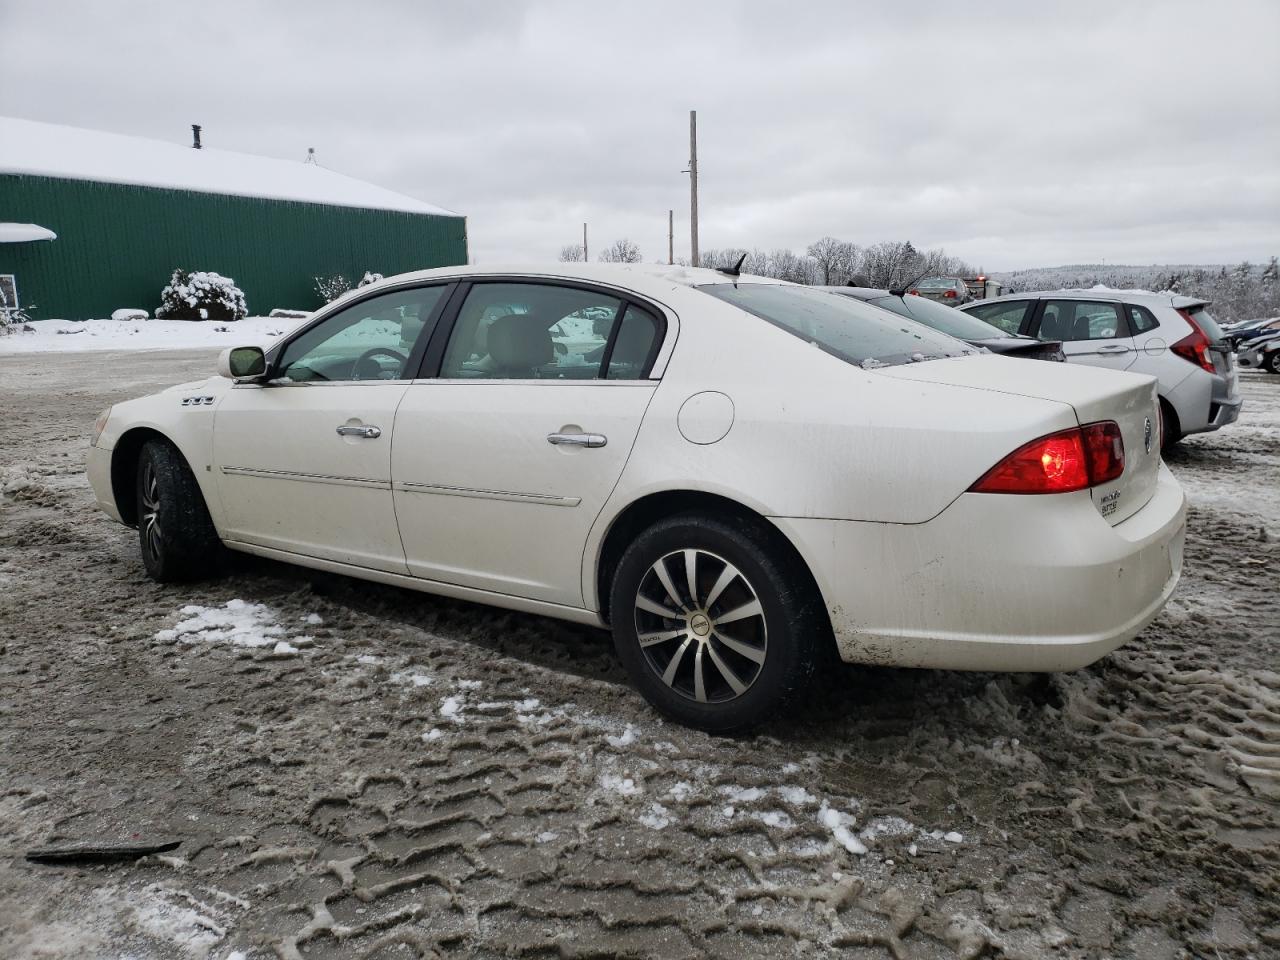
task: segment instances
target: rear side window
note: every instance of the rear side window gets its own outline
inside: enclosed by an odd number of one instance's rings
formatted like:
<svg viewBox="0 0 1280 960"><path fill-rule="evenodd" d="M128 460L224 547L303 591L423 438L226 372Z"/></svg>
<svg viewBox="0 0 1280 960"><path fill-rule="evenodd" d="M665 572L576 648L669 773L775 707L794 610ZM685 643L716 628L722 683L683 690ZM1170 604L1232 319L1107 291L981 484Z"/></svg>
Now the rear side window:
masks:
<svg viewBox="0 0 1280 960"><path fill-rule="evenodd" d="M665 321L654 313L603 291L529 280L525 282L476 282L468 293L450 333L439 377L449 379L537 379L541 380L644 379L665 332Z"/></svg>
<svg viewBox="0 0 1280 960"><path fill-rule="evenodd" d="M1130 329L1134 334L1145 333L1157 328L1159 323L1152 313L1144 307L1132 305L1126 307Z"/></svg>
<svg viewBox="0 0 1280 960"><path fill-rule="evenodd" d="M981 304L967 308L964 312L971 314L1011 335L1016 335L1020 329L1030 301L1023 300Z"/></svg>
<svg viewBox="0 0 1280 960"><path fill-rule="evenodd" d="M606 379L642 379L659 342L659 335L663 328L662 322L651 312L630 303L626 309L614 340L606 374Z"/></svg>
<svg viewBox="0 0 1280 960"><path fill-rule="evenodd" d="M1066 300L1045 300L1038 333L1039 339L1069 342L1113 339L1126 336L1117 305L1112 303Z"/></svg>
<svg viewBox="0 0 1280 960"><path fill-rule="evenodd" d="M698 290L738 307L848 362L869 367L947 357L976 354L977 350L965 343L923 325L854 299L794 285L724 283L699 286Z"/></svg>

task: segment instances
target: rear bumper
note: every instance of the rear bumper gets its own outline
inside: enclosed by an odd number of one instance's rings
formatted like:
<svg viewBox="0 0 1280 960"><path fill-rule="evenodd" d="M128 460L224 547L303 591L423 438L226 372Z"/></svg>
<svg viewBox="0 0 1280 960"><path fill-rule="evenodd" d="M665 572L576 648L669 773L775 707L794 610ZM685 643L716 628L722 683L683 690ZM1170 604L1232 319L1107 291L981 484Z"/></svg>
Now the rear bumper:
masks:
<svg viewBox="0 0 1280 960"><path fill-rule="evenodd" d="M1243 405L1243 399L1236 399L1232 401L1212 402L1210 406L1210 418L1209 429L1215 429L1235 422L1238 418Z"/></svg>
<svg viewBox="0 0 1280 960"><path fill-rule="evenodd" d="M822 589L843 660L887 666L1006 671L1056 671L1076 669L1097 660L1136 635L1159 613L1176 585L1181 571L1186 509L1183 491L1162 463L1156 492L1142 509L1113 528L1099 515L1087 492L1049 496L965 494L933 521L912 525L778 518L774 520L804 554Z"/></svg>
<svg viewBox="0 0 1280 960"><path fill-rule="evenodd" d="M1213 374L1196 369L1173 389L1165 395L1176 411L1182 434L1190 434L1215 430L1234 422L1238 419L1243 403L1238 386L1238 370L1232 369L1227 375Z"/></svg>

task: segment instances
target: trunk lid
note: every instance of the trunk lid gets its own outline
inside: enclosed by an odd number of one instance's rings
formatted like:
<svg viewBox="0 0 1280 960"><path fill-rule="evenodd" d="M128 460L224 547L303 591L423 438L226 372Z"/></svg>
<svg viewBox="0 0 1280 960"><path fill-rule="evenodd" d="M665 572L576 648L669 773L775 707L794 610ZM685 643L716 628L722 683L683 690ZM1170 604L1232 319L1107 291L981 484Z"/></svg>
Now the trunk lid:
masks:
<svg viewBox="0 0 1280 960"><path fill-rule="evenodd" d="M1110 420L1119 425L1124 446L1125 467L1118 479L1090 489L1098 513L1114 526L1140 510L1155 492L1160 464L1160 434L1157 383L1153 377L1073 364L1011 362L1009 358L991 355L930 361L877 370L878 374L902 379L928 381L1066 403L1074 409L1079 424Z"/></svg>

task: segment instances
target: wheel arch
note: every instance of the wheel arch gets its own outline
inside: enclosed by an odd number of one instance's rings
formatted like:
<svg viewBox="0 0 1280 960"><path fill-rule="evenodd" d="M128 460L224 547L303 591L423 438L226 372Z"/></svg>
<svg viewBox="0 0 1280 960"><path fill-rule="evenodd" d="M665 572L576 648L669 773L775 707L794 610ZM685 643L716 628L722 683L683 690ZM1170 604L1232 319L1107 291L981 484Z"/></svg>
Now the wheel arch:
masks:
<svg viewBox="0 0 1280 960"><path fill-rule="evenodd" d="M190 461L174 441L162 432L152 427L139 426L130 428L120 436L112 450L110 477L113 497L123 523L131 527L137 527L137 506L134 494L136 487L140 453L142 448L148 441L159 440L172 446L191 468Z"/></svg>
<svg viewBox="0 0 1280 960"><path fill-rule="evenodd" d="M767 516L735 499L721 494L689 489L670 489L646 494L631 502L614 517L602 539L597 554L592 583L601 621L608 626L610 620L610 599L613 576L625 550L638 534L660 519L682 513L694 513L756 523L767 529L777 548L786 555L789 566L800 572L816 601L821 605L826 622L830 627L830 617L823 593L808 561L797 544Z"/></svg>

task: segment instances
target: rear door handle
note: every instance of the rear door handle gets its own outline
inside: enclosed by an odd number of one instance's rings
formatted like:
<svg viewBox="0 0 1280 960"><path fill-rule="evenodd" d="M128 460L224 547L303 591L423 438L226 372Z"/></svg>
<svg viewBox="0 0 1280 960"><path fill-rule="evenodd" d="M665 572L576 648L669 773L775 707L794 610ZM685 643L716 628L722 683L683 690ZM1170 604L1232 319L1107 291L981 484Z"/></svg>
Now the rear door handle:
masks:
<svg viewBox="0 0 1280 960"><path fill-rule="evenodd" d="M375 439L381 436L382 431L379 427L371 425L341 425L336 428L337 435L346 437L347 436L369 439Z"/></svg>
<svg viewBox="0 0 1280 960"><path fill-rule="evenodd" d="M1120 344L1111 344L1107 345L1103 345L1098 348L1098 353L1110 353L1115 354L1127 352L1130 350L1127 346Z"/></svg>
<svg viewBox="0 0 1280 960"><path fill-rule="evenodd" d="M554 445L573 445L591 448L599 448L607 445L607 437L601 434L587 433L552 433L547 436L547 441Z"/></svg>

